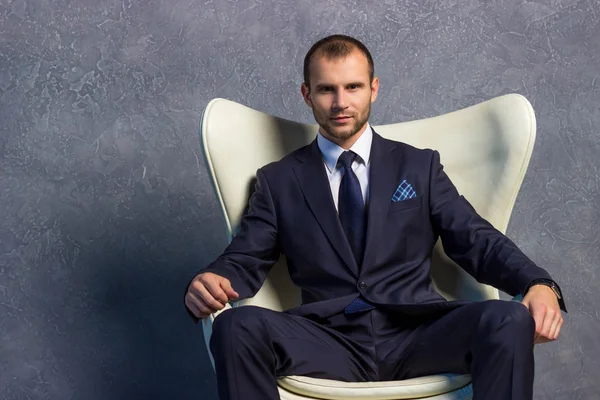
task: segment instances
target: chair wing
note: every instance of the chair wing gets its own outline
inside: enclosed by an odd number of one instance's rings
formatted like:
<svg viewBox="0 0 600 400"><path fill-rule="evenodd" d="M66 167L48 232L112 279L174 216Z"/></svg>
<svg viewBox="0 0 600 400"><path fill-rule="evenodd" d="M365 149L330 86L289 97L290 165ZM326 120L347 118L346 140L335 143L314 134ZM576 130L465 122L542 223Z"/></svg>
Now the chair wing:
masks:
<svg viewBox="0 0 600 400"><path fill-rule="evenodd" d="M298 148L310 143L316 136L318 127L314 125L302 124L276 117L257 111L233 101L218 98L209 102L203 114L201 132L202 148L207 165L223 215L229 240L235 235L255 181L256 171L261 167L273 161L277 161ZM283 310L299 305L301 301L300 291L292 284L283 255L278 263L274 266L260 291L252 298L237 302L234 306L247 305L255 305L278 310Z"/></svg>
<svg viewBox="0 0 600 400"><path fill-rule="evenodd" d="M502 232L506 231L512 209L530 159L535 138L535 119L532 107L524 97L516 94L502 96L452 113L426 119L373 127L383 137L407 143L420 148L438 149L445 170L462 195L466 197L480 214ZM225 99L213 99L203 113L201 138L204 155L221 208L229 237L235 235L254 183L256 170L266 164L280 159L292 151L311 142L317 134L317 125L302 124L269 115ZM495 289L479 284L445 256L439 242L434 252L433 279L439 291L448 298L464 298L478 300L499 297ZM251 304L281 310L297 305L300 301L299 291L292 285L283 259L274 267L261 290L254 298L241 301L242 305Z"/></svg>

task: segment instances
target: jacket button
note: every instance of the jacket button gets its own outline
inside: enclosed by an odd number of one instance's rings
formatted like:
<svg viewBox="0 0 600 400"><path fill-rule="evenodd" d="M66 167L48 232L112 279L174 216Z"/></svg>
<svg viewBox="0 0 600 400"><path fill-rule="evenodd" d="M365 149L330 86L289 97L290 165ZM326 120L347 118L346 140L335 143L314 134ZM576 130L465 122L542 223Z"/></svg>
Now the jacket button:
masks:
<svg viewBox="0 0 600 400"><path fill-rule="evenodd" d="M358 288L362 290L364 290L369 286L363 281L359 283Z"/></svg>

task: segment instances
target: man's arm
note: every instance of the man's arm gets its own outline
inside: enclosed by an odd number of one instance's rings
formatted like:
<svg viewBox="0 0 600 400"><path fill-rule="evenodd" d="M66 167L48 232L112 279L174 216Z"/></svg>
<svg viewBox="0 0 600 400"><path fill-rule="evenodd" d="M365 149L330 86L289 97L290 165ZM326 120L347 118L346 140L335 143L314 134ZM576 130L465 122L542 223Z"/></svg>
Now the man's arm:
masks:
<svg viewBox="0 0 600 400"><path fill-rule="evenodd" d="M496 287L512 296L520 294L526 295L533 283L552 282L560 293L560 289L545 270L535 265L513 242L480 216L465 198L458 193L455 187L443 170L438 152L434 150L431 162L431 169L429 199L432 223L436 232L441 238L445 253L478 281ZM559 305L566 312L564 300L560 294Z"/></svg>
<svg viewBox="0 0 600 400"><path fill-rule="evenodd" d="M224 283L238 295L236 300L252 297L256 294L262 285L269 271L279 258L279 253L277 233L277 220L274 205L266 176L260 168L257 172L257 179L255 190L250 199L248 208L241 220L239 231L221 255L198 274L190 283L186 292L186 297L190 297L193 285L198 286L197 281L201 280L201 275L211 273L229 281ZM190 308L186 306L191 316L197 321ZM218 290L219 284L214 283ZM200 295L199 290L196 297ZM209 287L208 291L212 293Z"/></svg>

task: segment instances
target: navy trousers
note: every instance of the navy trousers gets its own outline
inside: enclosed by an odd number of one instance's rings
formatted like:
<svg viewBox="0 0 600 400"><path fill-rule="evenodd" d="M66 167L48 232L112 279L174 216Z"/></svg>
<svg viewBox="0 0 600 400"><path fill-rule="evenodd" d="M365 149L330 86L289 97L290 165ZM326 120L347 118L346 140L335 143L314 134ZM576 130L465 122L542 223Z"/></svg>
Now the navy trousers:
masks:
<svg viewBox="0 0 600 400"><path fill-rule="evenodd" d="M324 321L314 321L301 317L252 306L241 307L225 311L215 320L210 345L216 368L220 400L279 399L276 381L278 376L299 375L352 382L399 380L440 373L470 373L472 377L474 400L530 400L533 396L534 363L533 346L535 323L526 307L516 302L491 300L462 306L443 315L422 317L408 316L379 309L353 314L340 313Z"/></svg>

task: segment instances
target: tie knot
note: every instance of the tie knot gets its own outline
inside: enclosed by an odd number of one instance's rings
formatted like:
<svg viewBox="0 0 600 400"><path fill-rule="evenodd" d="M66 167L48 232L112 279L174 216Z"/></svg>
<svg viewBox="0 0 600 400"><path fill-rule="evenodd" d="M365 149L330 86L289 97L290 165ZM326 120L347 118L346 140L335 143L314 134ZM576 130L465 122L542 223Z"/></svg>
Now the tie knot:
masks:
<svg viewBox="0 0 600 400"><path fill-rule="evenodd" d="M358 155L355 153L351 151L345 151L339 156L338 160L338 164L342 166L343 168L347 169L351 169L352 163L354 162Z"/></svg>

